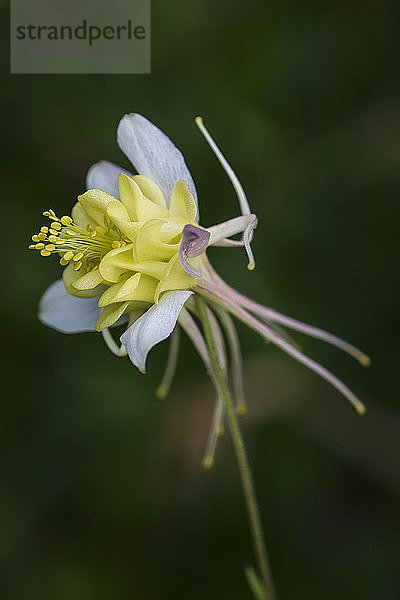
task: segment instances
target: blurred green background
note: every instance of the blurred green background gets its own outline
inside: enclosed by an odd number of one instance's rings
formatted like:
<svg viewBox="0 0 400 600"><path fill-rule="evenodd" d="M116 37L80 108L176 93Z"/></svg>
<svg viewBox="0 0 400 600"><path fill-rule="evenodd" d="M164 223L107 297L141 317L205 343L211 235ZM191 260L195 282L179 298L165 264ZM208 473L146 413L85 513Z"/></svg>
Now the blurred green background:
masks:
<svg viewBox="0 0 400 600"><path fill-rule="evenodd" d="M368 414L361 419L332 388L245 329L239 327L246 361L246 387L250 411L243 423L280 599L398 599L399 519L398 302L398 245L400 138L399 32L398 3L388 1L284 2L159 0L152 8L152 75L129 76L12 76L8 74L8 8L2 4L3 231L7 240L3 250L3 396L0 423L0 598L16 600L65 600L250 598L241 568L253 560L239 480L229 436L220 442L215 469L206 473L200 466L212 408L213 392L194 350L184 339L175 385L167 401L157 401L154 396L166 356L166 343L151 351L147 377L138 373L129 361L112 357L97 334L64 336L41 325L36 316L37 300L59 273L58 263L25 250L30 237L42 223L41 212L50 206L63 215L83 188L87 168L102 157L129 167L115 140L117 122L125 112L139 111L163 129L183 151L199 191L203 226L238 215L238 206L229 182L193 124L193 116L201 114L239 175L260 222L254 242L258 268L249 274L242 250L216 249L209 253L213 264L229 283L261 302L345 337L373 356L369 371L324 344L299 337L306 351L343 378L369 406Z"/></svg>

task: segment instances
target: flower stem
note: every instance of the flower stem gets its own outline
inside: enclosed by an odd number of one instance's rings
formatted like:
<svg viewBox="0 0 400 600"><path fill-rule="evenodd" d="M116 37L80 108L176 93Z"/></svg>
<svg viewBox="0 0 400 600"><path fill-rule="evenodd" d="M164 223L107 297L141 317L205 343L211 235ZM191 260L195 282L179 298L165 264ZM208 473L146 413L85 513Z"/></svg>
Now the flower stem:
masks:
<svg viewBox="0 0 400 600"><path fill-rule="evenodd" d="M195 297L210 357L211 364L224 401L227 419L233 442L241 478L247 509L252 538L259 568L265 588L265 600L275 600L275 593L271 570L269 563L259 511L256 498L254 484L243 438L240 429L237 417L234 410L231 394L218 359L204 302L198 293Z"/></svg>

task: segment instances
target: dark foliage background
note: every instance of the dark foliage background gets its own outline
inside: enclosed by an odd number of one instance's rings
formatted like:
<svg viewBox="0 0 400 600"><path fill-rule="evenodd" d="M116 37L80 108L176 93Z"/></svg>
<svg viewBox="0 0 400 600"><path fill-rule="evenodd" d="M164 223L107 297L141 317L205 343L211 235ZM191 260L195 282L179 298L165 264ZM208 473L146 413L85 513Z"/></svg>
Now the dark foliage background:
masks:
<svg viewBox="0 0 400 600"><path fill-rule="evenodd" d="M398 3L389 1L303 2L185 2L161 0L152 4L152 74L148 76L14 76L8 75L8 8L2 4L2 199L3 367L1 415L0 528L1 597L16 600L64 600L249 598L241 567L253 560L243 503L229 437L221 441L215 470L205 473L200 466L213 400L212 391L196 353L185 340L174 390L166 401L153 398L166 356L165 343L151 353L148 376L141 376L128 361L114 358L96 335L63 336L39 324L35 314L41 292L59 275L56 263L25 250L30 236L41 224L41 211L49 206L64 214L83 189L86 169L101 157L128 166L115 143L116 124L125 112L140 111L167 132L184 153L198 187L204 226L237 215L237 204L228 181L192 123L194 115L201 114L238 172L260 224L254 243L258 269L247 273L244 253L222 249L209 252L213 262L228 281L260 301L340 334L372 354L373 366L366 371L335 350L303 338L305 349L344 378L368 405L369 413L360 419L331 388L240 326L250 413L244 424L280 599L387 600L398 598L399 515L398 320L399 116Z"/></svg>

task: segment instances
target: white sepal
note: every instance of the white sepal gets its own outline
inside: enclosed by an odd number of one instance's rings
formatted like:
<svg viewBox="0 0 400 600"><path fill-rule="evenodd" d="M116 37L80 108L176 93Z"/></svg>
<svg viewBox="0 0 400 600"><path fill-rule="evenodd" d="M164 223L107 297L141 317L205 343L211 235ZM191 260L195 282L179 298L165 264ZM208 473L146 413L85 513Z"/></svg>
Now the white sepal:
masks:
<svg viewBox="0 0 400 600"><path fill-rule="evenodd" d="M74 333L90 331L95 331L95 326L100 313L98 306L98 298L78 298L67 293L63 280L60 279L49 286L43 295L39 303L38 316L39 320L44 324L63 333Z"/></svg>
<svg viewBox="0 0 400 600"><path fill-rule="evenodd" d="M158 304L155 304L150 308L138 319L134 322L120 338L121 343L125 346L130 359L137 368L143 373L145 373L147 356L152 347L168 337L172 332L175 326L180 313L184 304L193 292L186 290L181 291L169 291L163 294Z"/></svg>

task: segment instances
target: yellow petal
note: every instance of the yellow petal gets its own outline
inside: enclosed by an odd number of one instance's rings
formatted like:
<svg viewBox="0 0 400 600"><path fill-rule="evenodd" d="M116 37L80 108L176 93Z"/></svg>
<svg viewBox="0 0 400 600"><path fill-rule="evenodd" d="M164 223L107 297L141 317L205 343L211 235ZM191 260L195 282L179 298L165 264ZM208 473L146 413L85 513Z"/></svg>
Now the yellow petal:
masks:
<svg viewBox="0 0 400 600"><path fill-rule="evenodd" d="M176 254L170 261L162 279L159 283L155 293L154 300L157 304L161 293L171 290L193 289L198 281L198 278L190 276L182 267ZM195 267L197 257L193 259L189 259L191 264ZM198 263L202 262L199 259Z"/></svg>
<svg viewBox="0 0 400 600"><path fill-rule="evenodd" d="M72 283L73 287L78 290L90 290L101 284L105 283L98 269L88 272L81 276ZM78 274L82 274L79 271Z"/></svg>
<svg viewBox="0 0 400 600"><path fill-rule="evenodd" d="M134 254L136 261L141 262L150 260L168 262L178 251L180 242L172 244L165 243L162 238L162 229L165 224L164 220L155 219L143 225L137 234L134 245Z"/></svg>
<svg viewBox="0 0 400 600"><path fill-rule="evenodd" d="M141 262L134 263L134 270L146 275L153 277L159 280L163 278L165 271L167 267L168 263L159 261L145 261Z"/></svg>
<svg viewBox="0 0 400 600"><path fill-rule="evenodd" d="M133 250L133 243L126 246L112 250L105 255L101 261L99 267L102 278L109 282L117 282L122 274L127 271L132 271L134 263Z"/></svg>
<svg viewBox="0 0 400 600"><path fill-rule="evenodd" d="M113 325L121 316L125 312L129 305L129 302L125 302L123 303L113 304L104 308L100 315L98 319L95 327L98 332L105 328Z"/></svg>
<svg viewBox="0 0 400 600"><path fill-rule="evenodd" d="M99 307L115 302L126 301L136 301L153 303L154 299L154 293L158 283L156 279L139 273L136 274L121 282L113 285L105 291L99 300Z"/></svg>
<svg viewBox="0 0 400 600"><path fill-rule="evenodd" d="M158 281L152 277L145 275L141 275L139 284L135 290L133 296L132 300L136 302L147 302L153 304L154 300L155 291L157 287Z"/></svg>
<svg viewBox="0 0 400 600"><path fill-rule="evenodd" d="M87 225L95 226L97 223L91 218L89 216L84 209L80 202L77 202L72 209L71 216L76 225L86 230Z"/></svg>
<svg viewBox="0 0 400 600"><path fill-rule="evenodd" d="M145 197L137 183L130 177L123 173L120 173L118 181L121 201L126 208L132 221L145 221L156 218L165 218L169 216L168 210L162 206Z"/></svg>
<svg viewBox="0 0 400 600"><path fill-rule="evenodd" d="M104 225L104 218L106 214L107 205L112 201L117 200L112 195L108 194L101 190L93 189L86 192L78 197L78 200L88 215L99 225Z"/></svg>
<svg viewBox="0 0 400 600"><path fill-rule="evenodd" d="M196 223L197 213L197 204L188 186L184 180L180 180L175 185L172 191L170 202L170 212L172 216L183 219L185 223Z"/></svg>
<svg viewBox="0 0 400 600"><path fill-rule="evenodd" d="M140 175L136 175L132 177L133 181L137 184L144 195L146 197L153 202L164 208L168 208L167 207L166 201L162 192L158 185L151 179L147 177Z"/></svg>
<svg viewBox="0 0 400 600"><path fill-rule="evenodd" d="M160 237L161 241L169 244L176 243L180 244L182 238L182 234L183 228L186 223L182 219L174 217L170 217L169 219L165 219L160 229Z"/></svg>
<svg viewBox="0 0 400 600"><path fill-rule="evenodd" d="M119 201L116 200L111 202L107 205L107 214L110 219L126 237L133 241L135 238L140 226L138 223L132 223L129 216L128 212L125 206Z"/></svg>
<svg viewBox="0 0 400 600"><path fill-rule="evenodd" d="M125 301L135 299L130 297L138 285L142 274L137 273L126 279L121 282L111 285L102 295L99 300L99 307L102 307L112 303Z"/></svg>
<svg viewBox="0 0 400 600"><path fill-rule="evenodd" d="M84 289L80 290L75 288L74 285L75 282L82 277L82 274L85 270L85 265L82 266L82 270L78 271L74 271L74 264L70 263L64 270L62 276L66 290L71 295L83 298L87 298L94 297L100 294L105 290L105 286L100 284L95 287L91 289Z"/></svg>

